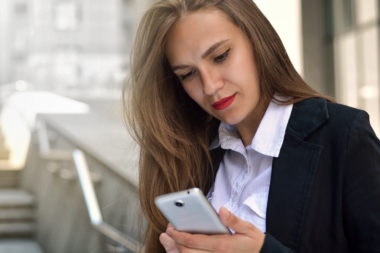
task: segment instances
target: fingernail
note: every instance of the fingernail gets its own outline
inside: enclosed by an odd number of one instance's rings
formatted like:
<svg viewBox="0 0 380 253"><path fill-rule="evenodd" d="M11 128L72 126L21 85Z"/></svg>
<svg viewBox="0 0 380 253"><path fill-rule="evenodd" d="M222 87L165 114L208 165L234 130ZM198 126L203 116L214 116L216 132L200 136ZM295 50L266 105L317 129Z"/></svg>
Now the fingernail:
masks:
<svg viewBox="0 0 380 253"><path fill-rule="evenodd" d="M221 217L223 220L227 220L229 218L230 214L229 210L227 208L223 207L221 207L220 211L219 211L221 215ZM223 208L223 212L222 210Z"/></svg>
<svg viewBox="0 0 380 253"><path fill-rule="evenodd" d="M172 227L168 227L166 231L167 234L171 236L173 233L173 228Z"/></svg>

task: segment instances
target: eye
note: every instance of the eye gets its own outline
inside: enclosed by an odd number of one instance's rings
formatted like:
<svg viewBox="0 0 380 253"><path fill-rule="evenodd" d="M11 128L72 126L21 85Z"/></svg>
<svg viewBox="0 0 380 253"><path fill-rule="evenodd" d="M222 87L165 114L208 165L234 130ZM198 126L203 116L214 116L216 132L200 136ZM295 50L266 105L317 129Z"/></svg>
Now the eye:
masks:
<svg viewBox="0 0 380 253"><path fill-rule="evenodd" d="M231 49L227 49L225 52L219 55L214 58L214 61L218 63L221 62L222 62L228 57L230 50Z"/></svg>
<svg viewBox="0 0 380 253"><path fill-rule="evenodd" d="M179 75L179 78L182 80L184 80L191 76L195 73L195 71L193 68L192 70L183 75Z"/></svg>

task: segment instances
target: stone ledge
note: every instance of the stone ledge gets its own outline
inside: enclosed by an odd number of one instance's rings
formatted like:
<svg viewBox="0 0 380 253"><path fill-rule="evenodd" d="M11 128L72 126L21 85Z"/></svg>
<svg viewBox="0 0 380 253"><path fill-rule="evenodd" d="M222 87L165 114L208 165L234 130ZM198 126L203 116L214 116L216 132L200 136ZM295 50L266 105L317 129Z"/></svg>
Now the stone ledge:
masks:
<svg viewBox="0 0 380 253"><path fill-rule="evenodd" d="M0 240L0 253L42 253L45 251L43 251L38 243L32 240Z"/></svg>
<svg viewBox="0 0 380 253"><path fill-rule="evenodd" d="M35 200L33 196L30 194L22 190L16 189L1 189L0 192L0 207L7 207L32 206L35 204Z"/></svg>
<svg viewBox="0 0 380 253"><path fill-rule="evenodd" d="M4 223L0 223L0 237L11 237L13 238L22 236L28 237L32 236L34 234L35 230L35 226L34 222L8 222Z"/></svg>
<svg viewBox="0 0 380 253"><path fill-rule="evenodd" d="M33 209L29 208L1 208L0 211L0 222L7 221L18 221L22 220L23 221L28 220L32 220L35 218L35 214Z"/></svg>

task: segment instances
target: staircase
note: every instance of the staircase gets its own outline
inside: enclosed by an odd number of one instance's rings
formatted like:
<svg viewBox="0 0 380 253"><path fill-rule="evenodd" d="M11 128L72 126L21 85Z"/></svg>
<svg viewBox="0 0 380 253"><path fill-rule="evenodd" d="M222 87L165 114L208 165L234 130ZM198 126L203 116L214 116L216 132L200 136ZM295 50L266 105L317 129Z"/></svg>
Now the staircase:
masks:
<svg viewBox="0 0 380 253"><path fill-rule="evenodd" d="M18 170L9 170L0 168L0 190L6 188L16 188L18 184L18 179L20 171ZM1 206L1 202L0 204Z"/></svg>
<svg viewBox="0 0 380 253"><path fill-rule="evenodd" d="M35 227L35 200L32 195L20 189L17 189L18 182L19 170L14 170L1 168L0 171L0 253L41 253L43 252L38 244L33 239ZM0 160L7 160L9 156L9 151L5 145L5 141L0 128Z"/></svg>
<svg viewBox="0 0 380 253"><path fill-rule="evenodd" d="M22 190L16 189L0 189L0 238L29 238L33 236L34 228L34 197Z"/></svg>
<svg viewBox="0 0 380 253"><path fill-rule="evenodd" d="M0 253L42 253L40 246L33 239L35 224L34 211L35 201L33 196L22 190L14 188L0 188Z"/></svg>

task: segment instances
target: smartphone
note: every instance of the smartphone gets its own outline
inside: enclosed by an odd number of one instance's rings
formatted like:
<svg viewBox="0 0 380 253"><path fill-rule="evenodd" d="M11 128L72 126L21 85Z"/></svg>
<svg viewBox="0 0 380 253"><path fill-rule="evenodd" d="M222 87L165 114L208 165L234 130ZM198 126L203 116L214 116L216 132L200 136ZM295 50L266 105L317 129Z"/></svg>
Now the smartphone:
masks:
<svg viewBox="0 0 380 253"><path fill-rule="evenodd" d="M228 234L231 232L223 225L215 211L202 192L199 188L193 188L187 190L161 195L155 198L155 204L167 219L174 227L176 230L190 233L203 234Z"/></svg>

